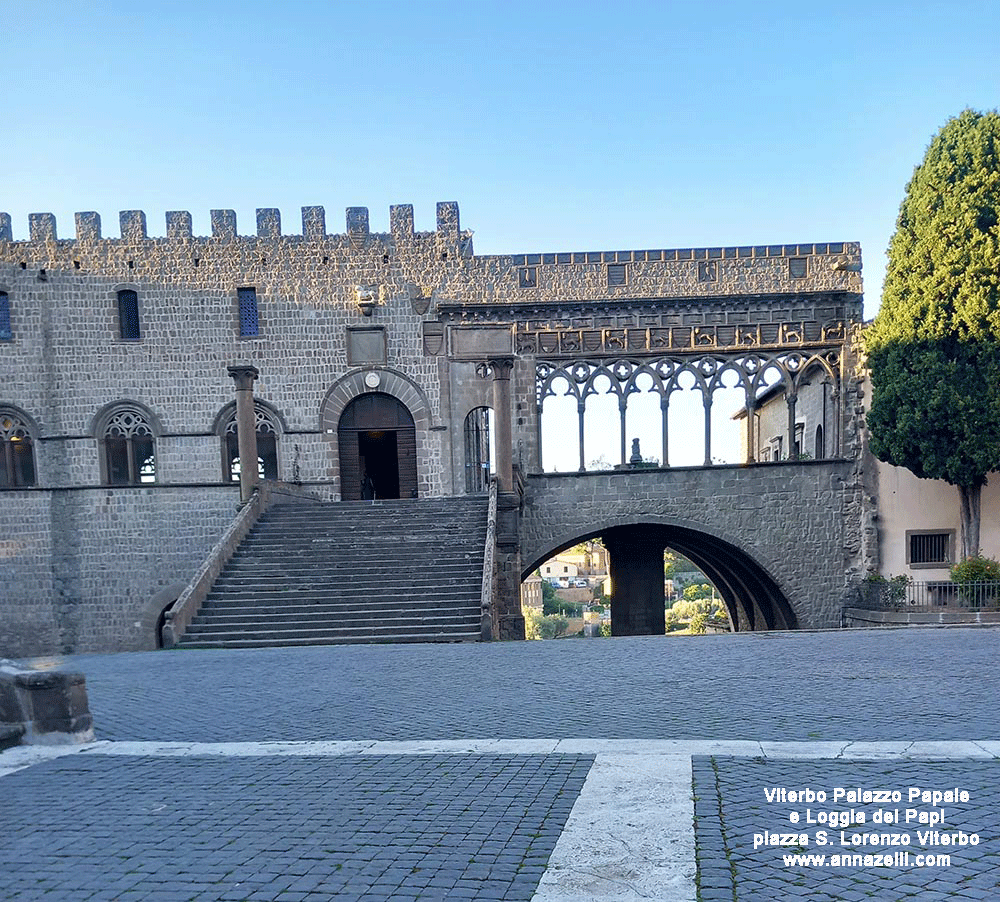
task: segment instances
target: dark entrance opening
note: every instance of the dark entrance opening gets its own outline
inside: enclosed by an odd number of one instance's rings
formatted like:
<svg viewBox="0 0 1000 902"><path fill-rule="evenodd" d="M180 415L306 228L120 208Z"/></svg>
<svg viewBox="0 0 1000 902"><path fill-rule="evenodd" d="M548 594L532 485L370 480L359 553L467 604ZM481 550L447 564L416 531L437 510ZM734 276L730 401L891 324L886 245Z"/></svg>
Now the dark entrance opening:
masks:
<svg viewBox="0 0 1000 902"><path fill-rule="evenodd" d="M359 396L344 409L338 424L338 441L340 453L341 496L344 500L411 498L417 496L415 423L406 406L390 395L375 392Z"/></svg>
<svg viewBox="0 0 1000 902"><path fill-rule="evenodd" d="M358 434L358 448L362 477L362 497L366 499L383 498L400 498L398 445L396 431L369 431Z"/></svg>

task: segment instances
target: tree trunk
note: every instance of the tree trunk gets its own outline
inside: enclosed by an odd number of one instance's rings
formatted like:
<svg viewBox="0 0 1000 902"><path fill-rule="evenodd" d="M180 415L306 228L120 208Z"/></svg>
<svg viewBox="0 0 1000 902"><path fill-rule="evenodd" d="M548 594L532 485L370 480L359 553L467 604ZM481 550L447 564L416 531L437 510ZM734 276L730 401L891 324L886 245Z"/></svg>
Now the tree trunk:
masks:
<svg viewBox="0 0 1000 902"><path fill-rule="evenodd" d="M962 560L979 555L980 526L980 505L982 484L977 484L973 486L958 486L961 502L961 524Z"/></svg>

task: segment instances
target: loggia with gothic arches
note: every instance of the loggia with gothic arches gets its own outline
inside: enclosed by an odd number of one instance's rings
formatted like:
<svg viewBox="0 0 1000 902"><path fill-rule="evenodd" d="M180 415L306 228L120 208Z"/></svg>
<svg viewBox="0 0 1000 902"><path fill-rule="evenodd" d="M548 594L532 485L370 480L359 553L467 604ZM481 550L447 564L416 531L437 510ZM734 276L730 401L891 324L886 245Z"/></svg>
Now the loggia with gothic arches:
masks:
<svg viewBox="0 0 1000 902"><path fill-rule="evenodd" d="M240 234L233 211L211 211L211 235L195 236L189 212L167 212L164 233L150 234L143 211L122 212L114 237L105 236L98 213L76 213L74 238L60 237L53 215L33 214L25 237L15 235L9 215L0 214L0 548L4 574L0 610L0 652L8 654L154 648L167 612L205 568L262 484L288 488L287 497L345 504L482 495L496 481L495 523L488 532L491 594L483 599L481 638L523 637L518 584L547 557L589 536L603 536L611 552L616 634L662 632L662 551L670 546L696 562L717 584L739 629L837 626L845 595L876 558L873 509L862 469L861 403L852 338L861 317L860 247L851 243L477 255L455 203L440 203L434 231L416 231L410 205L391 206L388 233L371 232L367 208L348 207L344 232L328 233L323 207L303 207L301 231L285 232L278 209L258 209L255 234ZM713 454L712 401L720 388L743 392L746 444L742 461L720 465ZM672 458L672 406L680 390L700 395L704 414L695 437L705 459L679 466ZM660 415L654 467L630 468L632 405L640 399ZM602 472L586 471L594 398L615 411L599 427L618 435L621 459ZM574 448L573 465L550 473L542 414L556 402L577 406L557 440ZM758 398L785 398L784 453L763 461L759 449L776 437L754 435ZM824 444L803 457L801 436L818 428ZM371 549L390 564L394 549Z"/></svg>

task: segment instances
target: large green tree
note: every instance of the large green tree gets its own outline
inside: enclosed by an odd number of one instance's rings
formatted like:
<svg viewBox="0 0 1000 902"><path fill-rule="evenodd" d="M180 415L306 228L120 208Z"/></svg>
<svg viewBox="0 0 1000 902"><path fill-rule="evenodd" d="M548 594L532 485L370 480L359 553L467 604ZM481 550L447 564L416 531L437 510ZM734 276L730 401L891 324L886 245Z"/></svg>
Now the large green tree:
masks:
<svg viewBox="0 0 1000 902"><path fill-rule="evenodd" d="M933 139L908 185L888 252L888 263L880 311L865 336L872 387L872 403L868 418L871 449L880 460L910 469L918 477L944 480L956 486L961 498L963 558L979 554L980 495L989 473L1000 469L1000 229L1000 116L997 112L979 113L968 110L948 121Z"/></svg>

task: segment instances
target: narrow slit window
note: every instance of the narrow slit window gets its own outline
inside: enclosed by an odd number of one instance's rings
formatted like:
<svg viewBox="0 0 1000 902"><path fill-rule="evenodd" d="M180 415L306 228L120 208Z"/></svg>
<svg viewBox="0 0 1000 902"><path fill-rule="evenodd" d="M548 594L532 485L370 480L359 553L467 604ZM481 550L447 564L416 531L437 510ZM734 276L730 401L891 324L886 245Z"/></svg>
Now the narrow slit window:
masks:
<svg viewBox="0 0 1000 902"><path fill-rule="evenodd" d="M123 290L118 292L118 300L120 339L125 340L140 340L140 327L137 292L130 290Z"/></svg>
<svg viewBox="0 0 1000 902"><path fill-rule="evenodd" d="M9 301L9 295L5 292L0 292L0 340L12 340L12 335Z"/></svg>
<svg viewBox="0 0 1000 902"><path fill-rule="evenodd" d="M239 288L238 293L239 321L239 335L245 337L254 337L259 335L259 321L256 288Z"/></svg>

